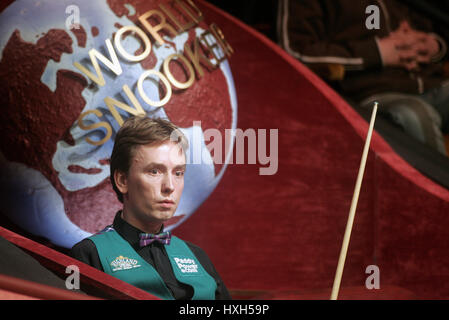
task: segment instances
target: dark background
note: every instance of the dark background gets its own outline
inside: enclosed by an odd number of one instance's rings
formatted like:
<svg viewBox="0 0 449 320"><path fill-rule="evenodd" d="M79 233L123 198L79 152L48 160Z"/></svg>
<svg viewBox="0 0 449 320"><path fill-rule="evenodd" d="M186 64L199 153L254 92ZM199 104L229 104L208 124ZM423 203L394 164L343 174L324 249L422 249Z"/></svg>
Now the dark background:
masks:
<svg viewBox="0 0 449 320"><path fill-rule="evenodd" d="M278 0L207 0L212 4L225 11L244 22L265 35L273 41L276 42L276 20L278 4Z"/></svg>
<svg viewBox="0 0 449 320"><path fill-rule="evenodd" d="M273 42L277 42L276 23L278 4L281 1L275 0L206 0L244 22L263 34L270 38ZM431 16L436 25L449 27L449 0L399 0L407 4L412 8L419 11L424 12Z"/></svg>

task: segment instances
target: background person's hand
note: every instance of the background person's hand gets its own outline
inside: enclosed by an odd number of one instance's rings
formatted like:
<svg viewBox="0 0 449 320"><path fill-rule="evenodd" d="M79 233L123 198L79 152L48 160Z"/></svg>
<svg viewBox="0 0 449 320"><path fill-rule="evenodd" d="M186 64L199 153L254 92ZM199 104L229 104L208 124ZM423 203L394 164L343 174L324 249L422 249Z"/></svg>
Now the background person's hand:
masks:
<svg viewBox="0 0 449 320"><path fill-rule="evenodd" d="M409 40L412 44L412 48L415 52L416 60L419 63L429 63L432 57L438 54L440 47L438 42L435 37L431 34L419 31L412 28L407 21L402 21L399 28L398 27L398 32L404 37L409 38Z"/></svg>
<svg viewBox="0 0 449 320"><path fill-rule="evenodd" d="M406 37L401 34L392 32L386 37L378 39L378 46L379 50L384 66L401 67L410 70L417 68L418 64L416 60L416 50L412 48L414 44Z"/></svg>
<svg viewBox="0 0 449 320"><path fill-rule="evenodd" d="M417 58L416 59L418 63L430 63L433 56L434 57L440 51L438 42L435 38L435 37L430 34L424 34L424 35L420 37L420 40L416 45Z"/></svg>
<svg viewBox="0 0 449 320"><path fill-rule="evenodd" d="M387 36L378 40L378 46L384 66L397 66L402 67L408 70L418 69L419 63L429 63L432 57L438 53L439 49L438 41L430 34L413 29L406 21L403 21L398 28Z"/></svg>

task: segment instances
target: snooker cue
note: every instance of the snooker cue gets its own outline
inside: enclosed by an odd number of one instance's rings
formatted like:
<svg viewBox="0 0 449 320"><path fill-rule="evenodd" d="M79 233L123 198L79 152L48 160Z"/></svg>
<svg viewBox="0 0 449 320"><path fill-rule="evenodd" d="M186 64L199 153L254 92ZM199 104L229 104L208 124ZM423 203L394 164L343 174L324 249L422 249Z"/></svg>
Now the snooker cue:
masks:
<svg viewBox="0 0 449 320"><path fill-rule="evenodd" d="M359 196L368 153L376 116L378 103L374 101L374 107L372 113L369 127L359 169L354 192L352 200L348 218L340 254L336 271L333 285L330 300L337 300L342 276L350 239L356 209Z"/></svg>

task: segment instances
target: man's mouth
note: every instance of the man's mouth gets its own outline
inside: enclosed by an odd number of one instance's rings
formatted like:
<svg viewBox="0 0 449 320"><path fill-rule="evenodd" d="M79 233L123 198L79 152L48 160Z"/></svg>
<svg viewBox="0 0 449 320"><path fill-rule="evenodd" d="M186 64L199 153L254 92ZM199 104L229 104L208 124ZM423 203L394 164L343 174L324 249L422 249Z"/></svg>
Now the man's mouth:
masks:
<svg viewBox="0 0 449 320"><path fill-rule="evenodd" d="M168 200L163 200L158 202L162 207L166 208L170 208L175 205L175 202L172 200L170 200L166 199Z"/></svg>

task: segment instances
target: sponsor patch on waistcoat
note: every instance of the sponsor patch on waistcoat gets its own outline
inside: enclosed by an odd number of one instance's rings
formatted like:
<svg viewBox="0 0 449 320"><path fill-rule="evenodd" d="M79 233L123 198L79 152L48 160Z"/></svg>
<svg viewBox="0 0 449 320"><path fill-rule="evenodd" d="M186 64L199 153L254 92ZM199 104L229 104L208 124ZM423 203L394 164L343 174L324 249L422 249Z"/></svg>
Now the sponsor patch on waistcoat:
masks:
<svg viewBox="0 0 449 320"><path fill-rule="evenodd" d="M198 273L198 266L195 261L195 260L188 258L182 258L174 257L174 260L182 273L187 274L193 274Z"/></svg>
<svg viewBox="0 0 449 320"><path fill-rule="evenodd" d="M128 258L123 256L118 256L110 263L111 269L112 267L112 272L114 272L122 270L127 270L135 268L141 267L137 260Z"/></svg>

